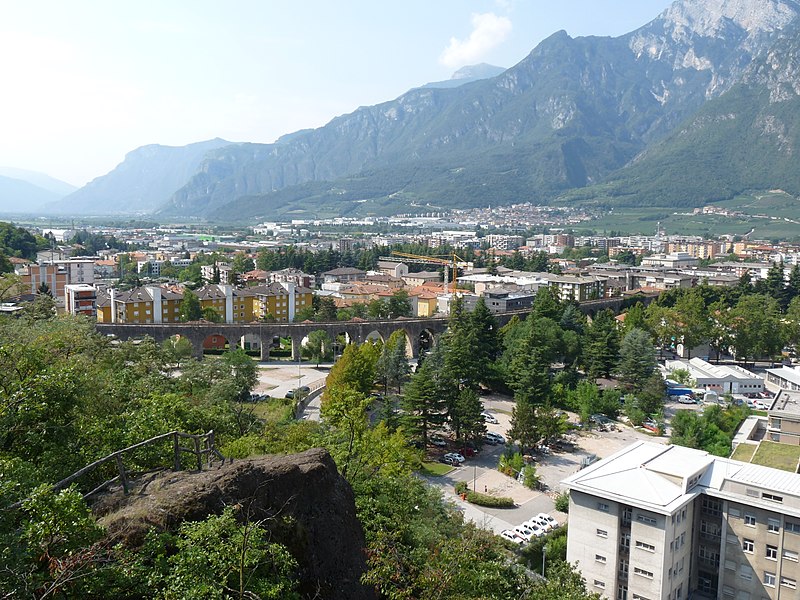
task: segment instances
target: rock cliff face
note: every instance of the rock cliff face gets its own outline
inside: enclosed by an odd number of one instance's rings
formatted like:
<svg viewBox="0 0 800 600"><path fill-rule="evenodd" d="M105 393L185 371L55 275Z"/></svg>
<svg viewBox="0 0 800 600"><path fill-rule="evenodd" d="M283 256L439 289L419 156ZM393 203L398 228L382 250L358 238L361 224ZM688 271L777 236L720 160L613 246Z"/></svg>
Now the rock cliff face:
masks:
<svg viewBox="0 0 800 600"><path fill-rule="evenodd" d="M220 514L224 507L239 504L246 507L252 519L272 522L272 539L285 545L300 564L301 590L305 597L363 599L373 598L375 593L360 584L360 577L366 568L364 531L356 517L353 493L348 483L340 476L330 455L324 449L313 449L293 456L269 456L233 462L218 469L199 473L181 472L162 473L141 482L128 497L116 492L100 497L93 508L113 540L137 547L150 526L170 531L185 521L201 520L212 514Z"/></svg>

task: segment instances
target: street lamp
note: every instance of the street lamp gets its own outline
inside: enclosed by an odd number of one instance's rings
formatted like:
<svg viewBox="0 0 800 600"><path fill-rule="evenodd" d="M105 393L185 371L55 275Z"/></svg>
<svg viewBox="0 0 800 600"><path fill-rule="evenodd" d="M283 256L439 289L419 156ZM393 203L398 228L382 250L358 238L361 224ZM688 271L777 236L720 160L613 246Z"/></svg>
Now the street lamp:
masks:
<svg viewBox="0 0 800 600"><path fill-rule="evenodd" d="M546 546L542 546L542 577L545 577L545 573L546 553Z"/></svg>

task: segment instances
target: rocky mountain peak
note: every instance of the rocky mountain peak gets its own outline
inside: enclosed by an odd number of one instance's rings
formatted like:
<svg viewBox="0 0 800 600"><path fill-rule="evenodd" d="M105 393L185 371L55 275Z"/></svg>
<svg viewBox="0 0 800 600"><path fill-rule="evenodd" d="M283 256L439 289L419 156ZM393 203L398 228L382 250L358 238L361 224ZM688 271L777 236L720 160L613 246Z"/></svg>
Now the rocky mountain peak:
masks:
<svg viewBox="0 0 800 600"><path fill-rule="evenodd" d="M799 7L795 0L680 0L673 3L660 17L672 30L672 36L675 41L681 41L692 36L715 37L724 36L731 26L741 29L750 37L782 28L797 16Z"/></svg>
<svg viewBox="0 0 800 600"><path fill-rule="evenodd" d="M720 52L738 50L752 51L759 48L765 37L783 28L800 14L800 3L796 0L677 0L653 21L629 35L629 45L637 57L672 62L672 68L693 68L697 70L712 69L714 64L720 64Z"/></svg>

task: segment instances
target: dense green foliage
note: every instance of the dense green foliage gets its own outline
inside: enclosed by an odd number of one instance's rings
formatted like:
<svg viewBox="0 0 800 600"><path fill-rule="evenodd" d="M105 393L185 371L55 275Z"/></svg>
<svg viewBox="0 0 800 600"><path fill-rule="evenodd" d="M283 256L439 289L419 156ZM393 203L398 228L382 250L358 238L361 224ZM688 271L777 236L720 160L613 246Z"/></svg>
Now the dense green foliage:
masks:
<svg viewBox="0 0 800 600"><path fill-rule="evenodd" d="M705 450L714 455L726 457L730 455L732 438L741 423L749 413L747 406L723 408L716 405L707 406L701 416L695 411L681 410L677 411L671 422L672 430L670 442L679 445Z"/></svg>

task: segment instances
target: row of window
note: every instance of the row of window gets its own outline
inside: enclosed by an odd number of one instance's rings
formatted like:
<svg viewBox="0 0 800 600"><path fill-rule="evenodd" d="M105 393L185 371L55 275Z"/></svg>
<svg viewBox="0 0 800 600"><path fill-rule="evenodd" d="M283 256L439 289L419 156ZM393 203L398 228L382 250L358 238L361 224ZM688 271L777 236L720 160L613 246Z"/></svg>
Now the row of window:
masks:
<svg viewBox="0 0 800 600"><path fill-rule="evenodd" d="M778 546L767 544L765 551L765 558L772 560L777 560L778 556ZM755 542L752 540L744 538L742 542L742 548L745 553L755 553ZM797 562L798 560L798 552L786 549L784 549L782 555L785 559Z"/></svg>
<svg viewBox="0 0 800 600"><path fill-rule="evenodd" d="M771 518L767 518L767 531L773 533L779 533L781 524L779 519ZM745 512L743 519L745 525L752 527L757 526L757 519L754 513ZM800 523L787 520L784 525L786 532L796 533L800 533ZM763 493L762 498L777 502L782 502L782 497L773 494ZM742 517L740 509L731 507L729 511L729 516L737 518Z"/></svg>
<svg viewBox="0 0 800 600"><path fill-rule="evenodd" d="M781 576L779 582L780 586L785 587L791 589L797 589L797 584L796 580L785 576ZM762 580L765 586L775 587L776 583L776 577L775 573L765 572Z"/></svg>

